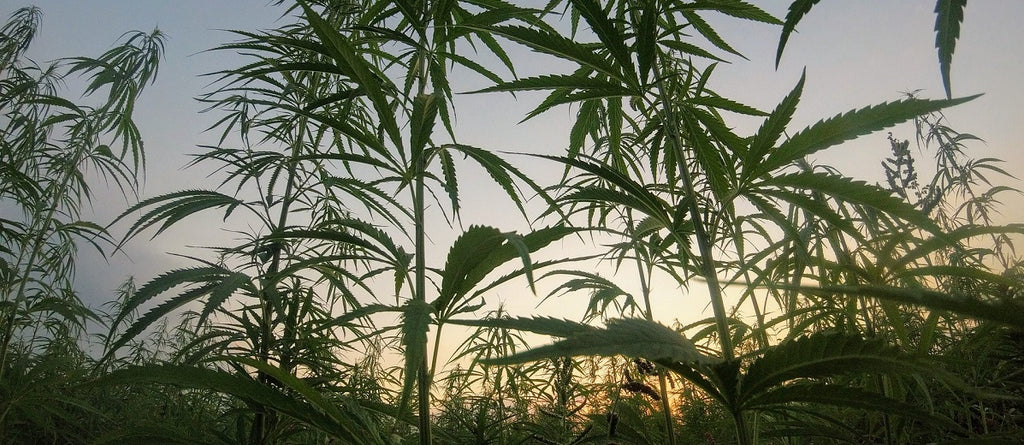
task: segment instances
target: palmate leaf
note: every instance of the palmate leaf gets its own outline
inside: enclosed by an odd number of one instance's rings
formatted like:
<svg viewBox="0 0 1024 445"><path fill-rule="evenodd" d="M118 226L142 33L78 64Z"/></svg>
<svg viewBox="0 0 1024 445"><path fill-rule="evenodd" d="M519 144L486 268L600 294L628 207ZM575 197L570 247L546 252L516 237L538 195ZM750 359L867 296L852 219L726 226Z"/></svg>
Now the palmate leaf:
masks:
<svg viewBox="0 0 1024 445"><path fill-rule="evenodd" d="M358 50L347 37L342 34L304 2L300 0L299 3L304 11L304 15L316 34L320 39L327 54L339 64L352 71L352 79L365 91L373 106L385 132L397 146L402 146L402 140L395 115L382 84L386 79L376 73L374 67L361 57Z"/></svg>
<svg viewBox="0 0 1024 445"><path fill-rule="evenodd" d="M524 330L544 335L550 335L565 338L552 344L535 348L509 356L485 361L487 364L508 365L569 356L611 356L620 355L646 358L650 360L708 364L717 363L716 359L699 353L692 343L679 333L656 322L640 319L613 319L608 321L603 329L568 321L548 318L512 319L471 321L463 320L456 324Z"/></svg>
<svg viewBox="0 0 1024 445"><path fill-rule="evenodd" d="M254 404L272 409L347 443L360 444L382 444L386 443L380 436L378 429L356 404L347 401L344 411L334 406L341 397L333 396L332 401L327 401L317 393L312 400L303 400L283 393L241 374L231 374L224 371L177 365L149 365L123 368L109 373L87 384L93 386L148 384L153 383L216 391L234 396ZM304 382L279 370L273 371L270 366L249 360L264 371L269 371L290 389L303 396L316 394Z"/></svg>
<svg viewBox="0 0 1024 445"><path fill-rule="evenodd" d="M203 190L186 190L162 195L144 200L132 206L114 220L111 225L115 224L121 220L138 211L149 209L135 221L126 233L122 240L122 244L150 227L160 224L154 236L158 235L179 221L191 215L207 209L218 208L225 208L224 218L226 219L239 206L258 214L251 206L239 199L219 192Z"/></svg>
<svg viewBox="0 0 1024 445"><path fill-rule="evenodd" d="M624 84L629 84L623 76L622 67L612 59L603 56L593 51L588 45L582 44L553 32L513 25L487 26L472 25L462 25L468 28L501 36L525 45L537 51L557 57L575 62L582 66L604 74Z"/></svg>
<svg viewBox="0 0 1024 445"><path fill-rule="evenodd" d="M967 0L937 0L935 9L936 17L935 29L936 35L936 41L935 45L937 49L941 75L946 97L951 99L950 74L950 69L957 40L959 38L961 22L963 21Z"/></svg>
<svg viewBox="0 0 1024 445"><path fill-rule="evenodd" d="M639 309L633 296L611 280L591 272L567 270L557 270L544 275L546 276L563 275L573 277L577 277L563 282L555 288L550 291L544 299L545 301L555 296L564 295L581 290L589 293L589 301L585 317L595 316L601 314L607 313L608 306L613 305L619 308L620 314L629 309Z"/></svg>
<svg viewBox="0 0 1024 445"><path fill-rule="evenodd" d="M746 402L743 409L760 410L758 409L783 410L794 404L814 404L857 409L914 419L949 430L959 429L958 425L946 418L926 411L917 406L876 393L849 386L813 383L801 383L792 385L777 387Z"/></svg>
<svg viewBox="0 0 1024 445"><path fill-rule="evenodd" d="M486 273L493 269L493 265L484 266L482 271L481 266L488 257L503 245L504 239L501 232L496 228L484 226L471 226L451 245L442 274L441 286L438 298L432 304L434 310L442 314L446 312L448 306L456 296L463 295L480 281Z"/></svg>
<svg viewBox="0 0 1024 445"><path fill-rule="evenodd" d="M574 158L542 155L530 155L564 164L568 167L574 167L591 174L594 178L621 189L617 191L608 187L583 188L575 193L583 193L574 197L574 199L597 201L609 197L618 196L622 203L641 211L650 216L657 217L668 223L672 219L666 216L664 201L641 184L622 172L608 166L599 161L589 157L578 156Z"/></svg>
<svg viewBox="0 0 1024 445"><path fill-rule="evenodd" d="M523 272L532 290L534 286L533 267L530 254L579 230L559 225L533 231L523 236L512 233L504 233L495 228L483 226L472 226L455 241L450 249L445 267L442 272L442 279L439 297L431 304L440 317L447 318L450 314L450 307L469 295L485 277L501 266L518 257L523 263Z"/></svg>
<svg viewBox="0 0 1024 445"><path fill-rule="evenodd" d="M944 310L979 319L992 321L1024 329L1024 305L1012 300L1007 296L994 299L982 299L970 296L954 295L933 290L875 285L849 286L826 286L814 287L780 286L786 289L824 296L843 295L854 297L864 296L919 306L934 310Z"/></svg>
<svg viewBox="0 0 1024 445"><path fill-rule="evenodd" d="M935 233L941 233L939 226L927 215L907 202L896 197L889 191L880 187L846 177L837 175L814 172L801 172L772 176L757 185L761 187L773 187L781 190L798 189L807 190L837 198L845 202L866 206L887 214L895 216L912 223L925 230Z"/></svg>
<svg viewBox="0 0 1024 445"><path fill-rule="evenodd" d="M892 126L919 116L972 100L981 95L974 95L969 97L946 100L907 99L895 102L889 102L850 111L816 123L802 130L780 145L767 156L762 163L755 168L751 177L758 177L785 166L799 159L819 151L866 134Z"/></svg>
<svg viewBox="0 0 1024 445"><path fill-rule="evenodd" d="M203 267L175 270L159 276L148 282L135 292L124 304L110 325L110 332L107 337L106 351L100 363L110 358L123 346L133 339L158 320L187 304L208 295L210 296L202 315L207 316L240 288L245 288L251 293L255 291L251 283L251 278L244 274L216 266ZM197 285L186 289L176 296L163 302L137 319L114 341L114 335L120 324L143 304L175 286Z"/></svg>
<svg viewBox="0 0 1024 445"><path fill-rule="evenodd" d="M971 225L960 227L952 231L921 241L915 242L914 247L903 255L897 258L890 259L882 259L884 265L892 269L899 270L936 252L975 237L997 235L1024 234L1024 224L1012 224L1004 226L983 226Z"/></svg>
<svg viewBox="0 0 1024 445"><path fill-rule="evenodd" d="M627 84L639 88L638 82L635 78L635 72L629 50L626 45L625 37L604 11L602 4L595 0L570 0L575 9L587 23L591 29L621 68Z"/></svg>
<svg viewBox="0 0 1024 445"><path fill-rule="evenodd" d="M461 144L446 144L440 148L458 152L477 162L502 189L506 194L516 205L523 217L527 215L521 195L513 179L517 179L526 185L535 193L550 205L555 205L553 200L546 191L531 178L494 153L477 147Z"/></svg>
<svg viewBox="0 0 1024 445"><path fill-rule="evenodd" d="M817 379L852 374L869 373L904 373L927 372L937 374L941 373L920 360L904 355L896 349L885 344L882 340L866 339L858 335L819 332L781 343L770 348L759 358L753 361L743 377L739 389L739 400L743 405L763 393L796 379Z"/></svg>

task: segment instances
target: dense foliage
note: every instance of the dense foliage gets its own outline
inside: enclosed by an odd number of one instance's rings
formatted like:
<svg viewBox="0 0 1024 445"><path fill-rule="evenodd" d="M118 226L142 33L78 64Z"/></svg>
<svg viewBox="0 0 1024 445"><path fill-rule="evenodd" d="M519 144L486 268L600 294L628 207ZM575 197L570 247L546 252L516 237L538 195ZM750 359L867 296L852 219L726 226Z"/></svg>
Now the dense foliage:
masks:
<svg viewBox="0 0 1024 445"><path fill-rule="evenodd" d="M796 0L781 20L744 1L554 0L538 10L494 0L361 2L298 0L285 3L293 23L266 32L236 31L237 40L215 49L247 55L249 63L220 73L206 101L220 139L191 162L214 168L221 186L144 197L108 226L80 219L94 180L107 181L134 198L146 156L131 114L142 89L155 80L164 42L159 32L127 34L122 44L97 58L74 58L43 68L24 57L41 17L38 8L18 9L0 32L0 209L0 443L389 443L558 444L599 443L916 443L1022 439L1024 267L1012 248L1024 225L998 226L992 219L1001 197L1015 190L989 182L992 175L1010 177L996 159L972 159L966 148L976 137L952 129L940 110L972 100L952 97L948 74L966 1L938 0L935 32L946 99L909 97L836 115L796 131L787 128L802 97L804 78L769 112L713 92L716 62L739 55L704 18L710 13L782 26L777 61L798 22L819 2ZM187 267L167 271L139 286L127 279L104 311L85 307L73 286L76 247L84 244L110 254L143 233L154 236L200 212L219 212L233 236ZM525 120L568 108L575 116L563 152L517 156L460 142L456 96L468 76L480 76L490 85L474 92L499 99L545 94ZM880 161L886 184L870 184L807 157L904 122L915 123L917 151L934 153L935 166L922 168L910 142L889 134L892 157ZM483 171L526 230L475 225L461 216L466 169ZM515 314L484 299L498 290L590 297L581 321ZM690 325L669 325L652 310L656 283L671 282L680 301L706 294L713 316ZM570 69L522 77L510 48L522 45ZM431 264L428 238L453 230L458 232L441 264ZM524 160L561 166L562 178L533 178L515 166ZM85 106L66 98L60 78L85 75ZM756 133L740 136L726 120L735 114L761 120ZM452 361L439 354L444 344L460 345ZM549 345L528 344L529 333L555 339Z"/></svg>

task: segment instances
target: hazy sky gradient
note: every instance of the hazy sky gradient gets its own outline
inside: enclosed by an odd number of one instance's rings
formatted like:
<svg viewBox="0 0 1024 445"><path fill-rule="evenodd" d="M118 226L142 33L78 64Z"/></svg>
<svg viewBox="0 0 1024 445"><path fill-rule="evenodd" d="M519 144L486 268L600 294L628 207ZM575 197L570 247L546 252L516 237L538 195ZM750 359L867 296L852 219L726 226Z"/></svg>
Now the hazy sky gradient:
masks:
<svg viewBox="0 0 1024 445"><path fill-rule="evenodd" d="M719 66L710 84L717 93L769 111L794 86L805 68L808 81L790 133L820 119L860 107L900 98L900 92L921 89L921 97L938 98L943 95L934 45L932 1L865 1L825 0L807 16L791 39L778 71L773 67L779 28L731 18L709 16L723 37L750 59L731 58L732 64ZM40 63L60 57L101 54L126 31L159 28L168 35L167 52L156 84L147 90L135 114L146 143L149 166L143 197L204 185L203 172L181 170L189 153L199 152L197 145L215 143L216 135L203 132L218 116L198 113L203 107L191 99L204 92L209 80L198 75L235 66L243 59L225 54L202 51L235 38L221 29L263 30L279 24L280 8L269 8L264 1L150 0L34 0L44 13L42 29L29 55ZM946 112L953 129L974 134L987 141L969 145L971 156L1004 158L1006 169L1020 177L1024 160L1019 142L1024 119L1024 93L1019 83L1024 77L1024 28L1018 25L1024 14L1024 2L1017 0L970 2L956 52L951 76L954 97L984 92L984 97ZM459 97L459 132L462 142L494 149L556 154L565 148L571 112L562 108L521 126L515 124L538 101L522 95L518 104L502 94ZM114 258L109 267L99 260L80 263L79 280L93 306L109 298L109 292L128 274L145 281L174 264L183 265L188 262L170 257L165 252L198 254L182 245L202 245L225 236L216 227L220 216L210 213L148 243L141 237L128 249L132 259ZM818 162L836 165L847 174L873 182L884 180L879 162L889 153L884 131L814 156ZM463 221L510 229L512 205L493 211L495 187L468 187L463 178ZM1003 222L1024 222L1024 201L1018 196L1003 195L1016 201L1004 207ZM121 198L98 199L99 221L104 222L126 205ZM561 170L557 166L539 165L536 160L513 158L512 162L537 175ZM781 18L789 1L754 2ZM760 121L737 119L735 124L740 135L751 134ZM5 0L0 11L5 17L24 3ZM450 238L439 237L436 257L442 261ZM913 139L912 129L903 127L893 131L898 138ZM468 79L461 92L486 85L478 80ZM918 158L919 170L930 164L929 153ZM513 56L532 57L527 50L515 50Z"/></svg>

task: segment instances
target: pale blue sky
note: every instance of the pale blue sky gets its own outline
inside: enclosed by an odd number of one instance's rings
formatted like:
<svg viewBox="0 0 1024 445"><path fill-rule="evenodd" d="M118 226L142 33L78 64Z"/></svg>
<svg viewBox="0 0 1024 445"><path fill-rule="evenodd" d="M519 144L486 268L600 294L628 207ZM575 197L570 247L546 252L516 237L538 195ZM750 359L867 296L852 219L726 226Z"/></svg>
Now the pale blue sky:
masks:
<svg viewBox="0 0 1024 445"><path fill-rule="evenodd" d="M778 71L773 64L779 28L728 18L711 18L723 36L750 59L718 67L711 85L721 94L769 111L793 86L806 67L808 84L791 130L848 110L899 98L901 91L923 89L922 97L937 98L943 96L934 46L932 1L861 1L825 0L806 17L792 37ZM40 62L60 57L101 54L126 31L159 28L168 35L166 57L155 85L146 92L136 116L145 140L150 163L145 197L200 185L202 176L180 170L199 144L214 143L214 135L201 133L216 117L196 113L203 107L191 99L202 93L208 81L197 75L233 66L241 59L202 51L234 38L219 29L266 29L278 23L279 10L268 7L266 1L216 0L27 0L44 10L42 30L29 55ZM1024 52L1023 1L992 0L970 3L954 59L952 77L954 96L985 93L981 98L946 112L953 128L979 136L987 142L969 145L972 156L1004 158L1006 169L1020 177L1024 163L1019 134L1024 122ZM503 150L556 153L564 148L570 113L563 109L522 125L514 125L536 101L515 104L506 96L491 95L460 98L459 130L464 143ZM94 294L86 297L94 304L129 273L145 281L174 261L163 252L196 253L183 249L182 244L200 245L224 235L215 228L220 216L213 215L147 244L142 238L129 249L135 262L115 259L111 268L98 261L80 265L80 283ZM880 160L889 153L884 131L816 156L819 161L839 166L847 174L872 181L882 180ZM481 223L508 229L512 207L493 212L495 188L463 186L466 224ZM1004 209L1004 222L1024 222L1024 205L1019 197ZM526 171L557 171L529 159L511 159ZM754 2L783 18L788 1ZM102 198L101 214L116 213L123 201ZM26 2L3 0L0 13L5 17ZM750 134L756 127L756 122L737 120L740 134ZM447 249L448 238L439 237L438 260ZM909 128L894 132L900 138L914 138ZM927 155L921 156L918 166L928 165ZM513 53L528 58L527 50Z"/></svg>

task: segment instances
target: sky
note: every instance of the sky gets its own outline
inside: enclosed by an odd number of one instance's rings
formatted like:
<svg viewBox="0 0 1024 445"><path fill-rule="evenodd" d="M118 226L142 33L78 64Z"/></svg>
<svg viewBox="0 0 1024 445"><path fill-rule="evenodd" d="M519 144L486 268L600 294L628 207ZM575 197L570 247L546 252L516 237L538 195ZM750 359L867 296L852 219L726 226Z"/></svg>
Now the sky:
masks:
<svg viewBox="0 0 1024 445"><path fill-rule="evenodd" d="M790 40L778 70L773 63L780 28L721 16L707 16L726 40L750 60L731 58L732 63L718 67L711 85L720 94L768 111L786 95L806 69L807 79L801 104L790 128L792 132L816 121L848 110L901 98L901 92L921 90L920 97L940 99L943 95L934 45L934 2L874 0L852 1L822 1L802 22ZM166 56L155 84L146 90L135 115L145 140L149 162L143 198L213 183L201 173L182 169L199 145L215 143L216 134L203 132L218 116L199 113L204 107L192 99L210 89L203 74L237 65L241 57L204 51L235 38L226 29L257 30L281 25L279 8L270 7L265 0L29 0L44 11L42 27L29 56L41 63L61 57L99 54L113 45L125 31L159 29L168 36ZM946 111L949 125L986 141L969 145L970 156L1002 158L1006 169L1020 178L1024 161L1019 135L1024 119L1024 91L1018 83L1024 78L1024 31L1018 20L1024 16L1024 1L992 0L969 4L954 58L951 77L954 97L985 93L981 98ZM564 150L572 112L564 108L523 124L516 124L537 101L536 96L522 95L517 103L505 95L460 96L458 120L461 142L497 150L556 154ZM211 213L148 242L144 236L129 245L125 255L105 260L87 253L79 265L78 281L87 302L95 307L110 297L112 290L129 274L141 281L189 262L168 253L195 254L200 251L186 247L211 244L223 239L219 215ZM879 162L889 153L885 130L814 156L816 161L838 166L844 173L873 182L884 180ZM464 222L508 228L515 209L510 205L494 212L496 186L463 187ZM96 218L106 222L127 205L115 192L96 200ZM1024 200L1008 195L1001 222L1024 222ZM529 174L544 175L561 170L521 156L510 160ZM692 320L708 314L702 306L688 306L683 314L672 298L664 298L667 313ZM784 17L787 1L753 2L779 17ZM733 121L739 134L752 134L758 121L739 119ZM25 3L15 0L0 1L0 14L6 16ZM451 239L435 238L437 259L441 261ZM897 138L913 139L912 128L900 127L892 131ZM537 299L513 301L520 311L530 311ZM479 80L470 80L462 92L486 85ZM515 49L512 57L532 57L525 49ZM918 158L918 166L926 165L927 153ZM538 64L538 73L549 68Z"/></svg>

